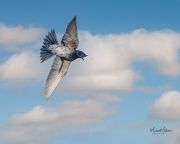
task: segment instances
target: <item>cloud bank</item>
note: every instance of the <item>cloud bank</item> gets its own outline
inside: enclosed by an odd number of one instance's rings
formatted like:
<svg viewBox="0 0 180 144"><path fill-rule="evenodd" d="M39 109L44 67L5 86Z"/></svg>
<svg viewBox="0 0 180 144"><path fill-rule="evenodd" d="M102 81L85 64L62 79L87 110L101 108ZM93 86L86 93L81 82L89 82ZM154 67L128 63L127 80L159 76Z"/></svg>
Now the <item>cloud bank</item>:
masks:
<svg viewBox="0 0 180 144"><path fill-rule="evenodd" d="M93 96L89 98L84 100L70 101L66 101L61 104L57 106L37 106L33 107L30 111L23 113L17 114L13 116L8 121L0 130L0 143L11 144L25 144L23 143L30 144L38 144L44 142L45 137L45 141L50 140L52 142L52 138L58 136L60 132L65 128L80 125L93 125L98 123L102 121L106 117L112 114L116 111L115 107L114 107L119 100L119 96L107 95L100 95L98 96Z"/></svg>
<svg viewBox="0 0 180 144"><path fill-rule="evenodd" d="M116 104L120 98L111 94L112 93L131 90L133 88L135 81L139 80L140 74L133 67L134 63L141 61L153 65L156 71L163 75L170 77L175 77L180 75L179 51L180 45L180 34L174 31L169 30L151 31L143 29L139 29L131 32L115 34L108 34L104 35L92 34L86 31L79 32L80 42L79 48L89 55L88 56L85 61L77 60L72 63L66 76L61 83L58 90L65 95L70 93L74 95L87 95L83 100L65 102L59 105L46 107L44 106L35 106L29 111L24 113L16 114L10 118L6 124L4 124L0 131L0 143L4 143L9 144L13 143L22 144L20 143L35 144L42 143L44 137L45 141L57 135L59 131L70 126L81 125L91 125L100 122L109 115L113 114L116 109L112 104ZM5 49L14 48L14 54L10 56L4 61L0 63L0 81L14 81L18 83L19 81L44 80L50 69L53 59L41 64L39 58L39 50L41 46L40 42L41 42L45 29L16 27L8 27L1 24L0 29L5 34L0 34L0 45L5 47ZM153 117L167 119L179 119L180 115L178 111L179 92L177 91L162 94L162 96L152 105L151 114ZM104 96L89 97L96 94L99 93ZM165 113L164 109L170 113L168 114ZM104 93L108 93L111 95L104 95Z"/></svg>
<svg viewBox="0 0 180 144"><path fill-rule="evenodd" d="M180 43L180 34L176 32L170 30L154 31L148 31L144 29L140 29L127 33L114 34L102 35L94 35L88 32L84 31L80 31L80 44L79 48L89 55L84 62L79 60L72 63L69 70L67 75L63 81L61 86L62 88L61 90L71 89L74 91L78 91L111 90L116 91L120 90L126 91L131 90L135 81L139 78L139 74L133 68L133 64L139 61L147 62L153 65L159 73L169 76L178 76L180 73L179 53ZM49 61L42 64L41 65L38 59L39 55L39 50L35 49L37 50L27 51L23 53L18 53L13 55L8 59L0 64L0 70L1 80L24 80L36 78L40 78L47 75L51 65ZM12 71L13 68L17 68L17 71ZM44 68L44 73L40 70Z"/></svg>
<svg viewBox="0 0 180 144"><path fill-rule="evenodd" d="M39 40L43 38L41 37L45 34L46 30L42 28L38 28L30 27L26 28L21 26L9 26L2 24L0 24L0 45L3 49L10 50L18 49L21 45L25 45L37 43L38 41Z"/></svg>
<svg viewBox="0 0 180 144"><path fill-rule="evenodd" d="M29 80L36 79L36 80L41 78L42 80L42 76L46 76L44 74L45 67L39 64L39 56L36 54L30 51L25 51L23 52L17 53L8 58L4 63L0 64L0 78L1 80L16 81Z"/></svg>
<svg viewBox="0 0 180 144"><path fill-rule="evenodd" d="M151 117L160 119L169 120L180 120L180 92L178 91L168 91L170 92L166 92L161 95L160 98L159 98L153 103L151 107L150 112Z"/></svg>

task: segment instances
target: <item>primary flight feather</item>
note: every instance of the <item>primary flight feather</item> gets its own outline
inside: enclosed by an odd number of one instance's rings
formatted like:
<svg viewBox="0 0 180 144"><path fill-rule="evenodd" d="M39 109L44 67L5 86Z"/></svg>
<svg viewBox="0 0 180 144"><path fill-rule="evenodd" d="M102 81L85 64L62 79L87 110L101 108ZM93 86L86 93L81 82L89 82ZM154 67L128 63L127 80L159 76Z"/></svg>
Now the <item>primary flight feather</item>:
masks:
<svg viewBox="0 0 180 144"><path fill-rule="evenodd" d="M82 58L82 59L87 56L84 52L75 49L77 48L79 43L78 38L77 26L76 21L76 15L69 23L63 36L61 42L61 44L59 44L54 30L52 30L48 33L44 39L43 45L40 52L41 62L43 62L55 55L55 58L50 71L47 79L46 82L45 94L46 98L49 98L50 97L57 86L58 84L66 74L68 69L71 62L78 58Z"/></svg>

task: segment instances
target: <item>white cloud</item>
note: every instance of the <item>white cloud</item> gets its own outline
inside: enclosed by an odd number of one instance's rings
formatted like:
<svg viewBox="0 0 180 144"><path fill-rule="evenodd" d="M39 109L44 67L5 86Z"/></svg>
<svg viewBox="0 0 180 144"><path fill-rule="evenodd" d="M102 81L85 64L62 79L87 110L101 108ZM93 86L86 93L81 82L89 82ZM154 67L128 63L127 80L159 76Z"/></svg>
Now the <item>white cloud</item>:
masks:
<svg viewBox="0 0 180 144"><path fill-rule="evenodd" d="M89 33L82 34L81 47L87 49L89 55L94 54L97 57L91 58L91 66L96 68L98 64L105 68L108 66L112 72L118 68L123 68L123 69L131 67L129 65L137 61L148 61L155 65L161 73L168 75L179 75L180 73L179 69L176 68L179 64L178 51L180 47L180 34L169 30L155 31L148 31L143 29L139 29L128 33L124 33L113 35L115 34L107 35L92 35ZM94 66L95 61L97 64ZM101 69L104 70L106 69Z"/></svg>
<svg viewBox="0 0 180 144"><path fill-rule="evenodd" d="M40 63L39 56L36 54L32 52L29 52L25 51L14 55L7 59L4 63L0 64L0 79L3 80L23 80L38 79L42 79L42 76L44 76L44 72L42 72L46 69L40 65Z"/></svg>
<svg viewBox="0 0 180 144"><path fill-rule="evenodd" d="M33 44L38 42L38 41L42 39L42 37L46 31L46 30L42 28L38 28L30 27L26 28L21 26L8 26L4 24L0 24L0 45L5 49L16 49L21 45Z"/></svg>
<svg viewBox="0 0 180 144"><path fill-rule="evenodd" d="M0 143L9 144L21 144L25 143L32 144L30 143L36 144L40 143L44 140L46 141L50 139L64 129L62 128L70 127L78 125L91 125L96 124L102 121L106 117L114 113L116 109L111 104L115 105L119 101L119 97L112 95L104 95L106 96L100 95L102 96L94 96L84 100L80 100L64 102L58 106L36 106L28 112L23 113L14 115L13 117L9 119L7 123L1 128L0 133Z"/></svg>
<svg viewBox="0 0 180 144"><path fill-rule="evenodd" d="M89 55L87 56L84 62L80 60L73 61L71 65L67 75L63 80L60 85L60 90L66 93L73 91L80 91L82 92L98 90L110 90L115 91L120 90L124 90L126 91L132 89L135 79L136 81L139 77L138 73L134 70L132 66L135 62L140 61L147 62L153 64L158 71L162 74L169 76L176 76L180 74L180 68L179 57L178 53L180 46L180 34L176 32L170 30L154 31L148 31L143 29L139 29L128 33L113 34L103 35L92 35L91 33L83 31L80 32L80 44L79 48ZM50 61L40 64L38 58L39 52L35 51L26 53L34 53L26 57L25 54L19 53L12 56L6 61L0 65L1 80L15 80L25 80L35 78L40 78L43 74L44 78L48 75L48 71L45 70L41 71L42 67L45 69L50 69L51 66ZM20 67L19 70L21 72L15 72L11 70L15 67ZM23 63L19 63L20 60Z"/></svg>
<svg viewBox="0 0 180 144"><path fill-rule="evenodd" d="M147 31L143 29L139 29L129 33L114 34L104 35L93 35L88 32L80 32L80 44L79 49L85 51L88 55L85 62L77 61L72 64L69 71L67 76L64 81L64 84L71 88L75 90L80 89L85 91L90 90L90 91L95 90L128 90L132 89L135 80L139 79L139 74L134 70L132 65L138 61L147 62L151 64L162 74L169 76L176 76L180 74L180 65L178 56L178 52L180 47L180 34L169 30L155 31ZM62 84L62 89L65 89Z"/></svg>
<svg viewBox="0 0 180 144"><path fill-rule="evenodd" d="M168 91L170 92L163 93L160 97L160 98L155 101L152 105L150 111L150 115L155 118L169 120L180 120L180 92L176 91Z"/></svg>

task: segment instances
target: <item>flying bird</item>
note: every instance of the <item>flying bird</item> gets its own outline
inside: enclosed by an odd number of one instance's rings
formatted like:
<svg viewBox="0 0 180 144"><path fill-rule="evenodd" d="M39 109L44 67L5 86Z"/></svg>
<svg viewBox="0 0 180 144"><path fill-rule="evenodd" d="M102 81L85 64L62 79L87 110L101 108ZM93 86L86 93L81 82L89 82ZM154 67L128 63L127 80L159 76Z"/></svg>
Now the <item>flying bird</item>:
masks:
<svg viewBox="0 0 180 144"><path fill-rule="evenodd" d="M50 97L57 86L58 84L66 74L69 67L70 63L78 58L82 58L84 61L84 57L88 56L83 52L79 50L76 50L78 46L79 43L78 38L77 26L76 21L76 17L75 15L71 21L70 21L62 38L61 43L58 42L56 35L54 30L52 30L48 33L44 39L44 40L41 50L40 48L40 52L41 62L43 62L50 58L50 57L55 56L55 58L48 76L46 81L45 96L48 99Z"/></svg>

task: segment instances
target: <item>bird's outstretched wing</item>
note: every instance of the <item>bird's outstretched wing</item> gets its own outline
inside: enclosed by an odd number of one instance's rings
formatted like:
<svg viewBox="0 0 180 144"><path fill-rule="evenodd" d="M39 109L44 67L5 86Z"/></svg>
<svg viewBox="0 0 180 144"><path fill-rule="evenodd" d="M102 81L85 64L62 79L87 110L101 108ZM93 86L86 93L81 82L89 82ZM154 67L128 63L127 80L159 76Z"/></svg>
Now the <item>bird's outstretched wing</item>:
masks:
<svg viewBox="0 0 180 144"><path fill-rule="evenodd" d="M62 59L58 56L55 57L55 58L52 66L47 79L46 82L46 84L45 95L47 99L49 98L57 86L58 84L65 75L66 74L70 64L70 61L64 60L60 60Z"/></svg>
<svg viewBox="0 0 180 144"><path fill-rule="evenodd" d="M77 48L79 43L78 40L77 24L76 23L76 16L74 16L74 18L70 21L68 25L65 33L62 38L62 42L61 40L62 45L63 45L71 49L72 50L76 49Z"/></svg>

